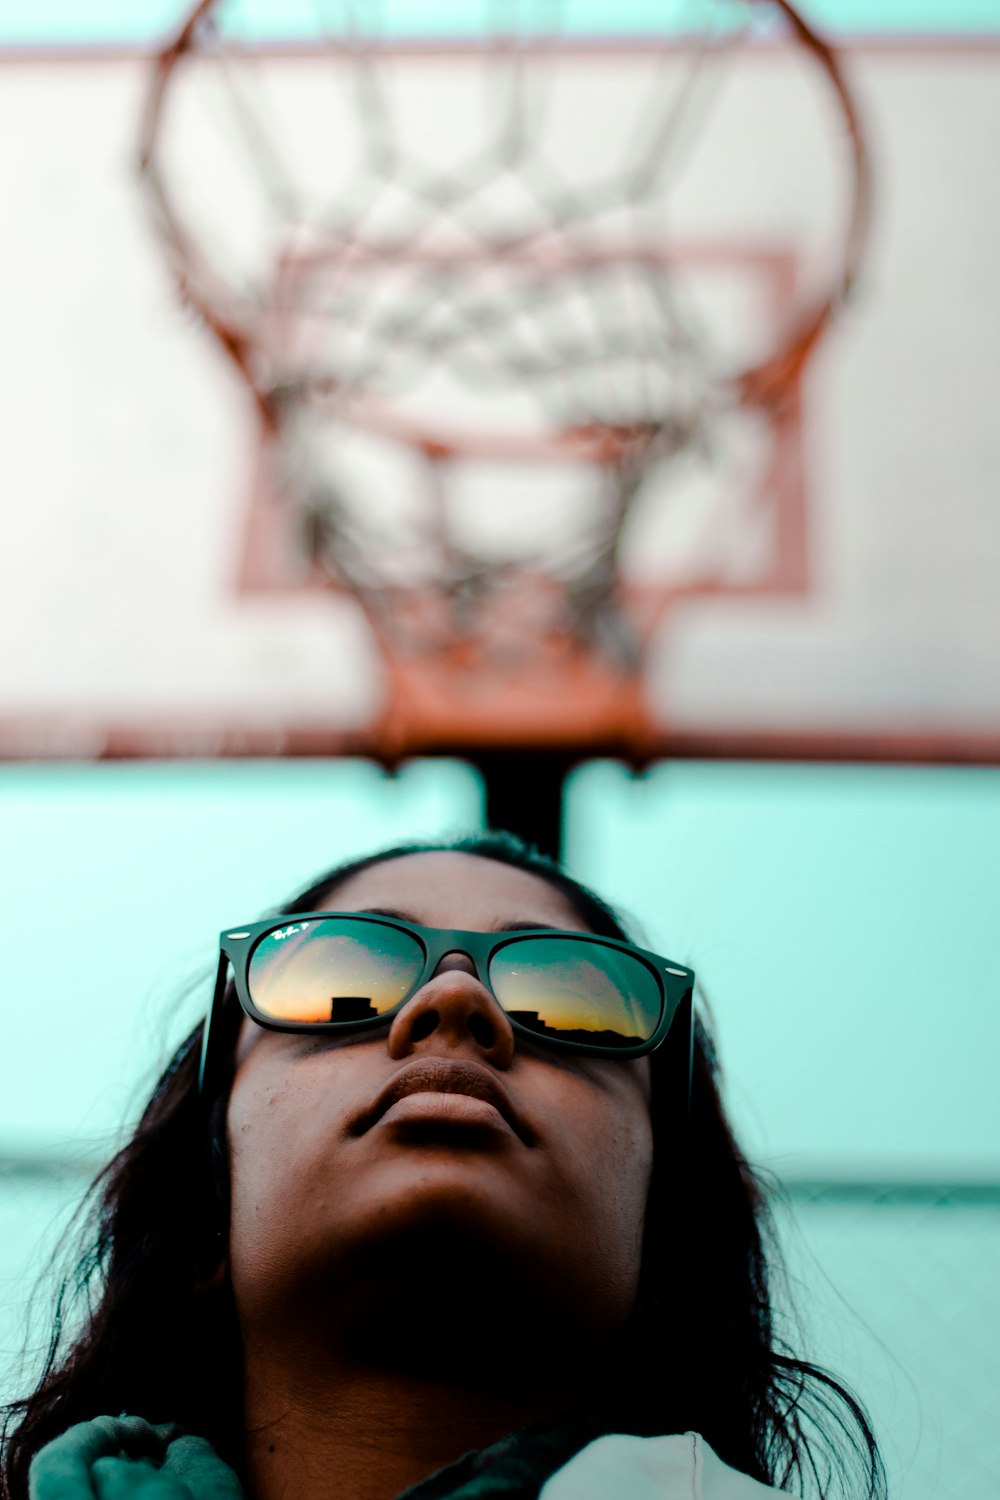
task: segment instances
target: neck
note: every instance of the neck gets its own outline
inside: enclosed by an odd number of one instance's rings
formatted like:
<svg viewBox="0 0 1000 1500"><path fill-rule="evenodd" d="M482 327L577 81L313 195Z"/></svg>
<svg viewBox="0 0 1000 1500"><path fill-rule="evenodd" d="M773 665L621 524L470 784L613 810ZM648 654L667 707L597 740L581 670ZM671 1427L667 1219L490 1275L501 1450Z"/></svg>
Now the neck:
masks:
<svg viewBox="0 0 1000 1500"><path fill-rule="evenodd" d="M305 1396L302 1370L263 1370L248 1368L248 1395L263 1374L265 1397L247 1403L245 1466L249 1495L262 1500L389 1500L468 1451L487 1447L508 1432L546 1414L537 1404L497 1399L494 1395L395 1377L390 1373L343 1371L334 1384L310 1387Z"/></svg>
<svg viewBox="0 0 1000 1500"><path fill-rule="evenodd" d="M581 1351L538 1341L536 1320L531 1335L507 1302L494 1327L472 1313L461 1320L426 1305L416 1316L413 1309L348 1335L341 1325L335 1338L316 1321L296 1333L286 1325L278 1335L245 1338L245 1470L249 1495L258 1500L392 1500L401 1492L471 1450L483 1449L518 1427L555 1418L580 1401L596 1371Z"/></svg>

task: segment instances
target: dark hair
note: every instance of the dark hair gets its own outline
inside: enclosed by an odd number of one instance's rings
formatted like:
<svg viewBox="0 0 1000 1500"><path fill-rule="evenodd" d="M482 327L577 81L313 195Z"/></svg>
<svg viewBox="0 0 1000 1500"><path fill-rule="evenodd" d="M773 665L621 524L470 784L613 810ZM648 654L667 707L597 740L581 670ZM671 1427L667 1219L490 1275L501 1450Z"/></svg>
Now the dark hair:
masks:
<svg viewBox="0 0 1000 1500"><path fill-rule="evenodd" d="M682 1134L676 1107L677 1048L669 1043L652 1057L654 1160L638 1307L626 1336L618 1400L605 1403L603 1429L650 1434L697 1430L726 1463L763 1483L831 1496L838 1480L844 1496L884 1497L885 1477L871 1425L858 1400L830 1374L795 1355L777 1332L772 1290L783 1272L765 1185L744 1159L727 1121L719 1092L719 1064L705 1021L695 1017L690 1121ZM220 1265L228 1212L228 1169L224 1135L228 1077L212 1109L210 1131L196 1090L201 1025L181 1045L159 1081L132 1137L99 1176L92 1189L85 1247L72 1277L63 1280L44 1371L34 1393L7 1406L0 1479L2 1500L27 1500L29 1460L42 1446L73 1424L101 1414L135 1413L153 1422L171 1421L208 1438L228 1461L239 1464L242 1389L240 1337L227 1284L211 1286L212 1270ZM529 870L559 890L590 929L601 935L629 938L612 908L555 864L509 835L490 833L453 841L391 848L328 871L278 910L283 915L313 909L331 887L376 863L414 853L448 850L468 853ZM75 1333L64 1333L65 1316L78 1298L84 1308ZM683 1232L677 1233L678 1204L683 1206ZM238 1011L231 1006L234 1038Z"/></svg>

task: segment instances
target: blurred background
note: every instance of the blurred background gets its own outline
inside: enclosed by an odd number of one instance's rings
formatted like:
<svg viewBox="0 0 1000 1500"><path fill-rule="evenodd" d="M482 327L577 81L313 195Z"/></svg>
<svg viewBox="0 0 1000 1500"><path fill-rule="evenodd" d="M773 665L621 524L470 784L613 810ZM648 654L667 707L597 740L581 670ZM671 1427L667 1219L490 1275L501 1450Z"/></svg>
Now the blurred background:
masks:
<svg viewBox="0 0 1000 1500"><path fill-rule="evenodd" d="M567 734L504 736L496 703L468 743L439 724L388 740L368 731L400 688L354 601L293 557L292 524L267 491L269 438L239 373L176 291L177 272L137 168L154 53L183 18L175 2L0 3L0 516L0 939L6 959L0 1010L0 1400L21 1392L46 1327L47 1263L90 1176L126 1130L168 1053L204 1013L219 928L258 915L328 866L384 843L462 833L519 807L526 831L537 816L572 871L618 904L642 941L696 967L718 1031L729 1104L750 1156L783 1184L776 1206L809 1355L847 1379L872 1412L896 1497L981 1500L1000 1486L1000 1090L1000 533L996 248L1000 234L1000 17L988 0L811 0L802 12L837 48L871 155L872 225L854 288L780 410L727 429L655 484L625 562L670 594L642 653L643 733L601 713ZM705 150L686 157L668 207L678 266L696 266L682 292L719 360L753 361L830 273L851 192L845 124L808 59L777 25L765 28L695 122ZM644 42L650 7L579 6L586 89L615 91ZM454 4L401 6L425 88L444 92L465 44ZM309 6L243 5L266 58L279 58L275 110L304 56ZM180 142L163 160L180 184L198 181L199 128L179 110ZM216 155L192 217L237 212ZM346 476L381 486L402 472L362 454ZM248 252L240 286L260 274Z"/></svg>

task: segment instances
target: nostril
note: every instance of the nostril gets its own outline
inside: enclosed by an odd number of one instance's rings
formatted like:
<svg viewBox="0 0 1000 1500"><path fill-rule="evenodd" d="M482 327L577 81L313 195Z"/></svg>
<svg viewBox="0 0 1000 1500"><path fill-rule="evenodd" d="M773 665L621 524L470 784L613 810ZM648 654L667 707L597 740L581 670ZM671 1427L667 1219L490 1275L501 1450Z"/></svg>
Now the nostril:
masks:
<svg viewBox="0 0 1000 1500"><path fill-rule="evenodd" d="M488 1018L478 1012L469 1015L468 1024L469 1032L480 1046L487 1048L494 1046L496 1038L495 1028Z"/></svg>
<svg viewBox="0 0 1000 1500"><path fill-rule="evenodd" d="M412 1040L417 1041L423 1040L435 1030L439 1021L438 1012L432 1009L422 1012L413 1023L411 1030Z"/></svg>

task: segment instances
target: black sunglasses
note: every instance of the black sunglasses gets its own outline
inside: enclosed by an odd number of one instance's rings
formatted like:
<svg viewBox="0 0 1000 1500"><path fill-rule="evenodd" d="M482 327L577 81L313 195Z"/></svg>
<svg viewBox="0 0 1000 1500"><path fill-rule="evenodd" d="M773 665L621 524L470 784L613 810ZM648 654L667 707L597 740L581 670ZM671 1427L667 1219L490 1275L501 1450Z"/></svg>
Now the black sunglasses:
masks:
<svg viewBox="0 0 1000 1500"><path fill-rule="evenodd" d="M444 956L457 952L469 958L480 981L504 1011L514 1031L540 1045L578 1054L626 1060L649 1054L661 1045L683 1005L689 1025L694 974L692 969L625 942L585 933L534 928L491 933L425 927L399 919L356 913L315 912L250 924L220 933L220 956L213 1002L204 1029L199 1085L205 1093L212 1074L230 966L241 1009L260 1026L278 1031L347 1034L383 1026L432 977Z"/></svg>

